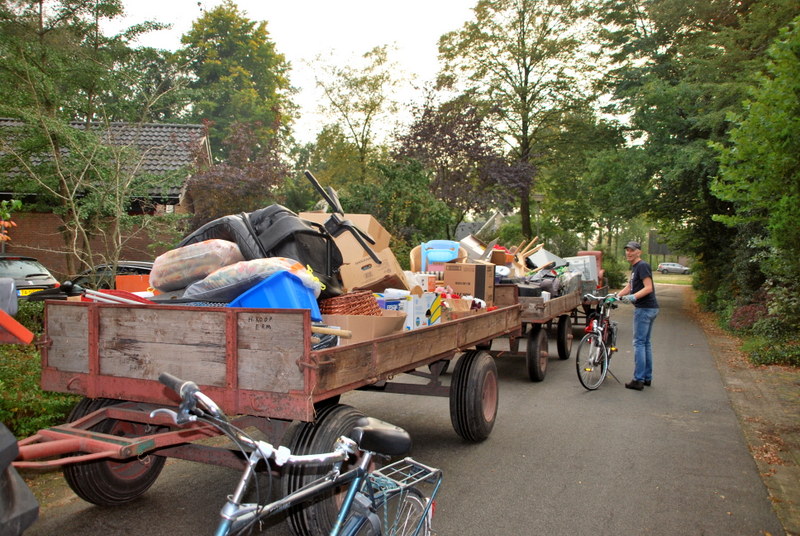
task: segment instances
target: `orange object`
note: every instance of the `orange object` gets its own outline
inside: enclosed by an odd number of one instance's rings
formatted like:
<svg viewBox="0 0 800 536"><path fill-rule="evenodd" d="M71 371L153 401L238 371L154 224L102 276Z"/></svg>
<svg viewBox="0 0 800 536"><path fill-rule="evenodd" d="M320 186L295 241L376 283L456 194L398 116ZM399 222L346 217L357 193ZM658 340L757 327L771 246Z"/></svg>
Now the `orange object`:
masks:
<svg viewBox="0 0 800 536"><path fill-rule="evenodd" d="M34 339L34 334L13 318L4 311L0 310L0 343L15 344L28 344Z"/></svg>
<svg viewBox="0 0 800 536"><path fill-rule="evenodd" d="M148 291L149 287L149 275L117 275L115 281L116 290L123 290L133 292L141 292Z"/></svg>

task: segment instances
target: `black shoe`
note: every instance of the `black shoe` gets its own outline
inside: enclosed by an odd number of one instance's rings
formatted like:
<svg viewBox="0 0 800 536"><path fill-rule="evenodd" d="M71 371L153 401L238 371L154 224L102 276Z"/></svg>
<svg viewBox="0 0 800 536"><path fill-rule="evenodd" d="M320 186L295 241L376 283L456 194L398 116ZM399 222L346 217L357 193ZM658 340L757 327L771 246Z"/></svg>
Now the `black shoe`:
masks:
<svg viewBox="0 0 800 536"><path fill-rule="evenodd" d="M650 380L644 380L643 383L644 386L651 386L652 381Z"/></svg>
<svg viewBox="0 0 800 536"><path fill-rule="evenodd" d="M632 389L640 391L643 390L644 386L644 382L635 380L631 380L631 381L625 384L625 388Z"/></svg>

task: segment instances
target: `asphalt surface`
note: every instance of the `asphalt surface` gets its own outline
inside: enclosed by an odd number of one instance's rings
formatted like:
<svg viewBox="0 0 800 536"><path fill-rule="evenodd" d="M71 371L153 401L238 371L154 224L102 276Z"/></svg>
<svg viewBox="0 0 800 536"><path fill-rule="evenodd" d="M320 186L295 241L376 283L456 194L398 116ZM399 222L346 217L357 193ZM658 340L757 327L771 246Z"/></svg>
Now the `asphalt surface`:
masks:
<svg viewBox="0 0 800 536"><path fill-rule="evenodd" d="M662 309L656 321L653 338L655 358L653 386L637 393L622 386L632 375L631 306L622 306L612 314L620 323L619 352L612 360L611 370L622 383L611 377L595 392L584 391L577 379L574 362L551 359L544 383L529 382L521 356L502 355L496 360L500 378L500 409L493 432L487 441L476 444L464 442L452 429L447 398L355 392L341 400L369 414L406 428L415 440L413 457L444 469L445 481L438 497L434 526L437 535L620 535L786 535L756 461L746 445L746 434L729 398L730 382L719 372L702 326L686 308L686 287L659 284L657 290ZM43 506L39 520L26 535L183 535L210 534L226 494L232 491L238 474L230 470L171 460L156 483L141 500L123 507L99 508L58 490L58 477L52 477L46 491L38 490ZM290 534L283 523L267 527L264 534ZM555 340L551 336L551 355L555 355Z"/></svg>

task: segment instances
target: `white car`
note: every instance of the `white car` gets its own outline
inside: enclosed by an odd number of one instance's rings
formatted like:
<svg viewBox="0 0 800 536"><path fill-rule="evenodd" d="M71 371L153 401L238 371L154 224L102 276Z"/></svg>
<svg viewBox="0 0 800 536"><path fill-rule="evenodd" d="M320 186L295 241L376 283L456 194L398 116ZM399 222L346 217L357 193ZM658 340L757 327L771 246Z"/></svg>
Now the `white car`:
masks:
<svg viewBox="0 0 800 536"><path fill-rule="evenodd" d="M690 273L690 269L682 264L676 263L658 263L657 271L663 274L671 273L688 274Z"/></svg>

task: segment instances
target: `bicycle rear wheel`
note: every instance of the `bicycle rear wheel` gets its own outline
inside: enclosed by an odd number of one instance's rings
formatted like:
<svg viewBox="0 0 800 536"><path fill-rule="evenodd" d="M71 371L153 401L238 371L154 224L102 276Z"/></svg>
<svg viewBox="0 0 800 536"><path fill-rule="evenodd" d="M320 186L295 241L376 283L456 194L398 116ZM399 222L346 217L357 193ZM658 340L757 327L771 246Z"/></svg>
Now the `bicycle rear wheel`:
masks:
<svg viewBox="0 0 800 536"><path fill-rule="evenodd" d="M412 487L401 490L394 490L376 499L377 504L374 510L360 508L349 518L342 533L346 536L429 536L431 532L431 514L430 510L426 513L427 498L417 489Z"/></svg>
<svg viewBox="0 0 800 536"><path fill-rule="evenodd" d="M589 333L584 336L579 345L576 357L576 368L579 380L586 390L595 390L601 385L605 378L608 370L608 353L605 345L595 333Z"/></svg>

